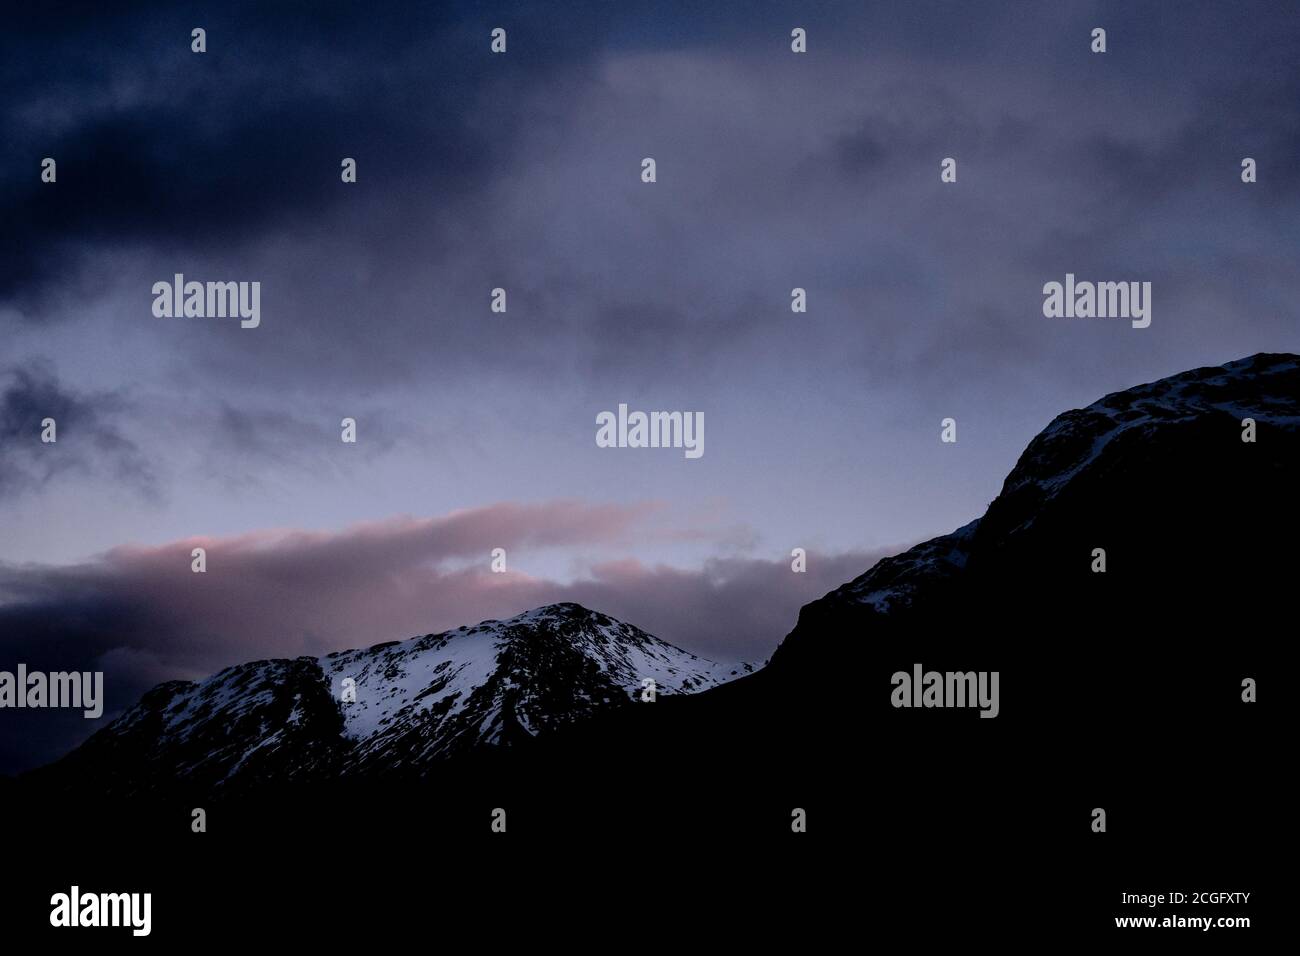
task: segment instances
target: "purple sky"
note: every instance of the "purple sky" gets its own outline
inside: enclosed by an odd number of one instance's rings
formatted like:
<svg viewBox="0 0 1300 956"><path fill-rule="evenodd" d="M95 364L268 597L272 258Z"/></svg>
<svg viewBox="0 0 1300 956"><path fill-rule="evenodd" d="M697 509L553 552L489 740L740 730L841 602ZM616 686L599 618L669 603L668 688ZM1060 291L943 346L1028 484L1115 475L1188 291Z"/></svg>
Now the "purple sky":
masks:
<svg viewBox="0 0 1300 956"><path fill-rule="evenodd" d="M1300 179L1300 21L1290 3L717 4L480 6L465 14L427 4L377 17L371 5L118 5L22 14L0 39L0 219L0 662L107 670L114 708L163 678L196 676L241 660L357 647L575 599L714 659L765 659L806 603L907 544L958 527L982 512L1028 440L1058 412L1138 382L1260 351L1295 351ZM1153 324L1043 318L1041 286L1069 272L1088 279L1151 281ZM621 404L705 413L705 454L595 447L595 415ZM261 281L261 323L152 317L151 285L179 271L194 279ZM52 742L0 741L0 772L45 758L81 726ZM209 573L190 574L189 549L209 547ZM59 420L58 445L39 443L40 419ZM791 548L809 549L809 574L789 572ZM510 31L504 57L487 51L493 26ZM338 441L342 417L358 419L358 445ZM207 28L209 53L190 53L189 29ZM341 157L358 159L358 183L339 182ZM43 156L59 161L57 184L38 182ZM808 54L789 52L792 27L808 29ZM1107 28L1109 53L1089 52L1092 27ZM939 161L958 158L958 183L940 183ZM489 572L492 548L507 548L509 573ZM792 287L808 289L808 313L790 313ZM940 420L958 420L958 443L939 443ZM1259 182L1240 182L1241 157L1258 160ZM495 286L508 289L508 313L488 310ZM657 183L638 178L644 156L657 159Z"/></svg>

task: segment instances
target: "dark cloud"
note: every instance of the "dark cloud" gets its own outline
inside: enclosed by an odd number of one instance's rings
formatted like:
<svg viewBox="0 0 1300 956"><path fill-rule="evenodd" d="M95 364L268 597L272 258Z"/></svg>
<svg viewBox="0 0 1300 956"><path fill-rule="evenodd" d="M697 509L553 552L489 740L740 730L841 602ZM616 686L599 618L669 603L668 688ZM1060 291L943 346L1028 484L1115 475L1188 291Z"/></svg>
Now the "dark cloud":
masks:
<svg viewBox="0 0 1300 956"><path fill-rule="evenodd" d="M565 586L567 598L624 619L691 651L719 661L747 660L762 664L783 637L793 628L800 607L863 573L882 557L904 549L890 548L880 550L834 554L810 553L806 573L793 573L790 558L734 558L709 560L700 571L663 565L647 566L636 560L616 561L594 567L590 578Z"/></svg>
<svg viewBox="0 0 1300 956"><path fill-rule="evenodd" d="M176 271L265 279L266 325L256 340L183 338L169 349L213 381L331 382L331 388L493 372L541 382L566 374L643 383L656 376L685 381L728 374L727 363L764 364L801 353L781 300L797 282L818 290L818 317L841 369L890 380L940 351L949 326L975 341L990 311L1039 358L1054 351L1049 338L1006 318L1027 301L1063 258L1090 268L1133 259L1135 237L1184 235L1241 215L1269 242L1287 230L1276 204L1296 198L1300 30L1284 2L1101 5L1070 9L1021 2L971 8L918 2L901 11L841 2L810 11L775 2L707 13L681 2L643 11L606 4L509 4L482 10L443 4L398 5L377 17L370 4L224 4L216 11L134 3L96 17L80 6L26 17L0 41L8 107L0 114L2 218L19 226L0 237L0 298L32 319L58 314L49 297L92 298L103 289L95 264L110 251L133 258L131 307L144 317L147 283ZM515 316L508 337L484 328L487 289L508 286ZM1246 149L1259 157L1266 181L1242 196L1233 170ZM936 197L937 158L958 154L964 186ZM996 369L1025 351L1002 335L988 335L980 353ZM649 192L635 180L636 163L657 152L663 181ZM796 61L786 47L791 22L809 27L813 53ZM1104 20L1113 49L1103 58L1087 53L1087 30ZM511 29L511 53L493 58L485 40L494 24ZM45 154L61 159L57 187L39 184L36 165ZM362 164L356 189L338 183L338 160L348 154ZM189 53L189 28L203 21L211 52ZM952 377L945 361L926 368L938 384ZM903 327L938 311L929 329ZM1212 238L1194 258L1214 257Z"/></svg>
<svg viewBox="0 0 1300 956"><path fill-rule="evenodd" d="M19 225L0 236L0 299L39 319L49 286L75 280L82 255L102 246L133 244L167 250L177 263L202 261L203 251L254 242L268 233L318 227L326 210L365 207L368 182L416 194L429 206L458 202L490 180L503 144L509 144L514 113L494 109L499 96L508 99L524 76L537 83L560 61L571 62L590 54L595 16L560 25L530 4L510 18L521 34L508 60L492 63L487 48L489 26L444 4L413 4L376 17L371 3L273 4L246 2L192 11L165 4L130 4L111 11L59 8L55 14L25 16L0 39L0 77L6 90L6 108L0 112L0 140L7 144L0 166L0 220ZM339 183L339 161L346 155L359 160L362 188L348 192ZM190 52L190 29L201 24L208 32L208 53ZM48 155L58 162L57 184L39 182L40 160Z"/></svg>
<svg viewBox="0 0 1300 956"><path fill-rule="evenodd" d="M348 462L371 460L392 450L399 441L387 412L368 408L359 409L335 404L322 407L320 418L308 419L278 408L261 406L239 407L225 400L217 403L203 429L211 440L203 464L205 471L230 485L247 486L258 483L258 474L264 472L302 476L306 474L320 475L324 471L336 471L341 467L337 452L340 446L343 418L352 418L356 426L357 443L349 447Z"/></svg>
<svg viewBox="0 0 1300 956"><path fill-rule="evenodd" d="M11 497L41 487L62 475L77 474L115 483L150 497L158 494L158 483L152 467L133 442L120 432L115 422L127 405L122 393L82 393L62 385L47 362L37 362L26 368L14 368L0 376L0 498ZM44 419L55 420L55 442L42 442Z"/></svg>

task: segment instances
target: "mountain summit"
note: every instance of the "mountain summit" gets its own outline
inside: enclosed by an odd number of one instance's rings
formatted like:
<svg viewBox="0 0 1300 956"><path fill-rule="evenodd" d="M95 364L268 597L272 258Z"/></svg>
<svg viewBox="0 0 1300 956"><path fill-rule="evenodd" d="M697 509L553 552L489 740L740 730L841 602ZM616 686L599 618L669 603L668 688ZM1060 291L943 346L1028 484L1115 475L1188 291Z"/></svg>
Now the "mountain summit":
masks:
<svg viewBox="0 0 1300 956"><path fill-rule="evenodd" d="M355 774L423 777L438 760L490 748L510 747L602 711L633 705L650 679L659 697L694 693L753 671L749 664L725 665L702 659L628 624L571 602L540 607L512 618L315 658L266 660L233 666L201 681L172 681L160 685L82 746L37 776L92 778L117 795L181 784L219 790L256 782L297 782Z"/></svg>
<svg viewBox="0 0 1300 956"><path fill-rule="evenodd" d="M1274 770L1284 749L1272 701L1248 702L1249 688L1287 683L1283 657L1294 615L1295 546L1300 537L1300 358L1262 354L1119 391L1056 417L1029 443L982 517L882 561L804 608L766 667L747 678L652 708L626 708L541 741L548 770L562 759L575 775L601 753L633 754L632 768L673 767L657 787L609 786L623 807L635 792L644 806L690 805L691 793L709 793L710 821L742 819L756 831L788 829L793 808L821 814L832 840L859 838L872 856L901 867L906 894L934 879L936 855L961 854L979 834L1036 834L1013 859L1020 873L1040 873L1065 851L1116 866L1115 846L1089 829L1089 814L1099 806L1167 858L1206 852L1201 817L1210 809L1285 789ZM936 694L931 706L900 706L896 687L919 671L999 680L997 714ZM1215 847L1229 855L1263 837L1239 818ZM980 880L979 868L955 864L966 880Z"/></svg>
<svg viewBox="0 0 1300 956"><path fill-rule="evenodd" d="M995 628L985 640L1022 640L1044 629L1056 634L1080 630L1091 620L1103 634L1117 627L1165 635L1193 605L1171 599L1195 594L1195 625L1241 626L1272 598L1267 587L1289 571L1277 551L1299 531L1294 496L1300 461L1300 356L1262 353L1214 367L1200 368L1107 395L1087 407L1061 413L1029 443L984 515L951 532L884 559L857 578L802 609L799 623L774 654L769 669L814 677L827 658L840 661L892 636L929 644L967 637L978 624ZM1094 572L1097 548L1104 552L1105 573ZM1252 599L1242 602L1239 587L1249 587Z"/></svg>

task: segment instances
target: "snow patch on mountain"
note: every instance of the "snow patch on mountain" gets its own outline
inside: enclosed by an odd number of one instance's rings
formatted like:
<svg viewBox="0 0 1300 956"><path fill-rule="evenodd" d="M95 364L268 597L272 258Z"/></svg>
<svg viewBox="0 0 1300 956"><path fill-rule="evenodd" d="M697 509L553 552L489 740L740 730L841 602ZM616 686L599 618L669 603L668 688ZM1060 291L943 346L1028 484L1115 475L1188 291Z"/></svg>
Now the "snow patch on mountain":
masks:
<svg viewBox="0 0 1300 956"><path fill-rule="evenodd" d="M882 614L911 605L928 585L964 568L971 540L979 524L977 519L951 533L919 544L901 554L882 559L864 574L827 595L826 599L870 606Z"/></svg>
<svg viewBox="0 0 1300 956"><path fill-rule="evenodd" d="M1102 458L1106 449L1120 437L1132 432L1149 433L1173 424L1193 422L1217 413L1238 423L1246 417L1285 430L1300 429L1300 416L1295 415L1295 398L1288 390L1299 365L1295 356L1259 354L1218 366L1197 369L1107 395L1085 408L1068 411L1056 417L1029 445L1004 483L1003 495L1032 486L1050 498ZM1249 386L1249 402L1243 402L1242 385Z"/></svg>
<svg viewBox="0 0 1300 956"><path fill-rule="evenodd" d="M482 749L513 746L611 708L639 706L644 680L655 680L657 697L694 693L753 672L752 664L727 665L703 659L623 622L575 604L555 604L501 620L325 656L258 661L227 668L203 680L162 683L49 771L95 775L105 791L124 795L179 785L209 786L223 790L247 784L300 781L363 774L429 775L441 759Z"/></svg>
<svg viewBox="0 0 1300 956"><path fill-rule="evenodd" d="M657 695L694 693L754 671L751 664L726 665L700 658L627 624L575 604L557 604L534 609L507 620L495 620L398 643L328 655L318 661L335 699L341 700L344 679L354 680L355 701L341 703L347 737L356 742L361 757L390 749L398 736L417 756L428 757L474 744L502 745L512 726L531 736L571 721L603 706L634 700L648 679L655 681ZM554 686L551 677L558 677L562 687Z"/></svg>

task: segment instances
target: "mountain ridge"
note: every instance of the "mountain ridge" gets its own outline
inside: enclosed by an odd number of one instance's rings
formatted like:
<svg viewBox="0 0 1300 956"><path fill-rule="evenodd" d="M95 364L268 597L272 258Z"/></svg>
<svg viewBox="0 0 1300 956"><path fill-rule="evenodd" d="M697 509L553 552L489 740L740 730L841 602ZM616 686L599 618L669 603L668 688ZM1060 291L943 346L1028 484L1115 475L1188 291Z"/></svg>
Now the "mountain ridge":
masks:
<svg viewBox="0 0 1300 956"><path fill-rule="evenodd" d="M657 696L690 694L752 672L751 663L724 664L701 658L629 624L571 602L544 605L509 618L324 655L251 661L225 668L199 681L163 681L73 752L32 776L54 779L95 767L114 793L169 786L179 781L220 790L246 784L300 782L354 774L423 776L440 760L486 748L515 746L603 710L629 705L652 679Z"/></svg>
<svg viewBox="0 0 1300 956"><path fill-rule="evenodd" d="M852 610L879 623L918 616L916 627L928 626L942 613L936 605L957 600L985 606L995 593L1009 599L1007 581L1024 580L1052 590L1065 580L1084 587L1118 579L1091 575L1080 580L1077 570L1088 572L1092 548L1106 540L1110 557L1156 564L1158 551L1167 542L1189 537L1185 521L1214 496L1285 500L1285 488L1300 460L1300 356L1288 353L1258 353L1217 366L1201 367L1107 394L1087 406L1059 413L1027 445L983 514L959 528L879 561L861 575L800 609L801 622L776 649L767 669L782 670L799 652L800 637L828 624L826 614ZM1245 526L1235 535L1226 518L1217 518L1215 532L1229 548L1250 548L1253 536ZM1241 441L1243 418L1254 418L1259 436L1254 444ZM1140 494L1160 494L1159 506L1142 507L1135 503ZM1230 455L1239 450L1256 453L1238 465Z"/></svg>

